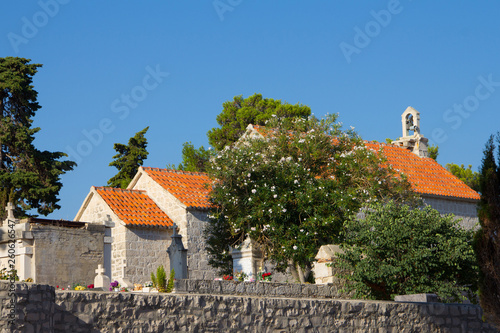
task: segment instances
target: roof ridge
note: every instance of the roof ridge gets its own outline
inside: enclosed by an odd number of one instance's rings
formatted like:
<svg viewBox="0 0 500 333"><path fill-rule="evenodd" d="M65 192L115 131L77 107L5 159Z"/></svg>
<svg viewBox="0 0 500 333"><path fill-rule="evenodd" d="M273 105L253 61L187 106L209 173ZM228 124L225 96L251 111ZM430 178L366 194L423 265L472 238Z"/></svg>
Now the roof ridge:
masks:
<svg viewBox="0 0 500 333"><path fill-rule="evenodd" d="M107 186L94 186L94 188L101 190L109 191L113 191L130 192L139 192L143 193L147 192L145 190L127 189L118 188Z"/></svg>
<svg viewBox="0 0 500 333"><path fill-rule="evenodd" d="M187 171L173 169L161 168L147 167L143 167L143 169L147 170L160 171L158 172L173 173L180 174L195 175L208 176L208 173L203 172L199 172Z"/></svg>

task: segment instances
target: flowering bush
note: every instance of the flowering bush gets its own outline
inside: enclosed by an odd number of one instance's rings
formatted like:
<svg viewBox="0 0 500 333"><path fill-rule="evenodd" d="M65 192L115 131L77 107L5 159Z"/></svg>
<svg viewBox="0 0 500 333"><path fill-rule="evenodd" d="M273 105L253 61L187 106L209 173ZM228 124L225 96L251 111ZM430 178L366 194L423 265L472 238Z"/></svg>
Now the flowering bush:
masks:
<svg viewBox="0 0 500 333"><path fill-rule="evenodd" d="M395 172L389 167L383 167L385 162L377 152L366 148L363 142L353 130L341 131L341 123L336 123L336 115L331 115L321 120L315 118L303 119L275 119L262 129L265 139L249 138L219 152L210 165L209 173L214 181L210 198L215 207L209 216L210 220L206 231L207 249L211 256L210 264L216 267L223 267L229 258L222 257L219 253L229 253L229 246L236 247L249 237L259 245L266 256L275 262L277 271L285 271L293 263L291 267L301 282L305 282L320 245L340 242L344 222L364 205L390 197L405 199L413 197L410 186L401 175L395 176Z"/></svg>

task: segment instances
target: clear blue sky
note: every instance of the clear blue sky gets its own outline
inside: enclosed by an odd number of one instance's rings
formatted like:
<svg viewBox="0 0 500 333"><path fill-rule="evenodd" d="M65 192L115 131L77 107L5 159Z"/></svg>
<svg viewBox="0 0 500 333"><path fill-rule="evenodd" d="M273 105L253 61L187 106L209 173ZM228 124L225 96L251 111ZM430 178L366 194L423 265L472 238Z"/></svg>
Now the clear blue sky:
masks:
<svg viewBox="0 0 500 333"><path fill-rule="evenodd" d="M207 145L206 131L216 126L216 116L222 111L222 103L238 95L248 96L258 92L267 97L310 106L314 114L320 117L327 113L338 113L345 126L354 126L363 139L380 141L401 136L401 114L409 105L421 112L421 132L439 146L438 163L471 164L477 171L486 139L500 129L500 2L449 1L445 2L412 1L270 1L230 0L211 1L98 1L43 0L39 1L10 1L3 3L0 24L0 56L21 56L43 65L33 80L42 106L35 118L34 125L42 128L34 142L39 149L67 152L79 166L61 178L64 185L59 195L62 208L48 217L72 220L92 185L104 186L117 170L108 166L114 154L113 143L125 143L138 131L150 125L147 135L149 156L145 166L160 167L181 161L182 144L189 140L196 146Z"/></svg>

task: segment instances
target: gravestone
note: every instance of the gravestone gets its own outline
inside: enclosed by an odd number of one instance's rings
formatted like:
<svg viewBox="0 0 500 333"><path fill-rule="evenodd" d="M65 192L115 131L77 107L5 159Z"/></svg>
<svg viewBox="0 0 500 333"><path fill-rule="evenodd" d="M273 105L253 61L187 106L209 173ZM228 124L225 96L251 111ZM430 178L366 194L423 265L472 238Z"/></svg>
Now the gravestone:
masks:
<svg viewBox="0 0 500 333"><path fill-rule="evenodd" d="M134 286L134 284L126 278L126 271L127 263L125 259L123 259L122 268L122 272L121 277L116 278L116 281L119 283L121 287L129 288L133 288Z"/></svg>
<svg viewBox="0 0 500 333"><path fill-rule="evenodd" d="M97 273L96 277L94 279L94 288L101 288L105 291L109 290L110 286L110 280L108 276L104 275L105 271L105 270L100 263L95 271L95 273Z"/></svg>
<svg viewBox="0 0 500 333"><path fill-rule="evenodd" d="M170 269L174 269L175 273L175 279L187 279L187 251L184 247L182 240L182 236L176 232L177 227L175 223L173 226L173 234L171 237L171 243L167 251L169 256L170 264Z"/></svg>
<svg viewBox="0 0 500 333"><path fill-rule="evenodd" d="M313 268L315 279L315 284L325 284L338 282L338 278L334 275L338 273L338 272L335 268L328 265L335 261L338 253L344 253L342 249L337 245L330 244L321 246L315 258L317 262L314 262Z"/></svg>
<svg viewBox="0 0 500 333"><path fill-rule="evenodd" d="M258 272L258 267L263 267L263 257L262 253L256 243L254 243L249 237L237 248L231 250L231 253L233 261L233 268L236 274L240 272L246 274L248 280L254 279L256 280Z"/></svg>

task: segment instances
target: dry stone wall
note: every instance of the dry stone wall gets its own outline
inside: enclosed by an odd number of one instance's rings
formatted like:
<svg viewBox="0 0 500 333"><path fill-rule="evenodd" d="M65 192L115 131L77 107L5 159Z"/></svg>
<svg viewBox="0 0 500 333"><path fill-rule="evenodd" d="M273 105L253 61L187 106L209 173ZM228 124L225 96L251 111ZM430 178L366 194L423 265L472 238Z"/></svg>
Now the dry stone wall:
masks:
<svg viewBox="0 0 500 333"><path fill-rule="evenodd" d="M59 291L55 292L53 287L20 283L16 284L17 301L15 326L9 327L4 315L8 310L8 283L0 282L1 332L177 332L181 331L198 332L385 332L498 332L481 320L482 312L480 307L473 305L429 303L402 303L298 297L275 297L193 294L167 294Z"/></svg>

